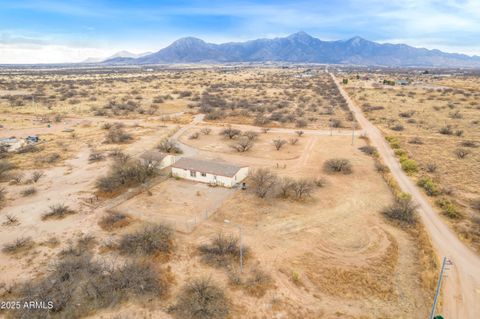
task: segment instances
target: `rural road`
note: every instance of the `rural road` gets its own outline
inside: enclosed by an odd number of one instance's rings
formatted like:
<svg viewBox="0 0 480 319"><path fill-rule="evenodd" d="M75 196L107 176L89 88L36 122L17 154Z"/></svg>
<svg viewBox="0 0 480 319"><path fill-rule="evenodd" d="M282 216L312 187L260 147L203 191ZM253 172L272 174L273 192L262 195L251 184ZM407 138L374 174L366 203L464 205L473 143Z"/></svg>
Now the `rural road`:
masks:
<svg viewBox="0 0 480 319"><path fill-rule="evenodd" d="M443 287L443 304L442 313L446 319L480 319L480 257L461 242L456 235L441 219L418 188L402 170L392 150L385 140L380 130L367 120L359 109L343 89L333 74L329 72L342 95L346 100L351 111L355 113L356 118L378 151L385 164L388 166L404 192L409 193L419 206L419 213L440 260L445 255L453 264L446 272Z"/></svg>

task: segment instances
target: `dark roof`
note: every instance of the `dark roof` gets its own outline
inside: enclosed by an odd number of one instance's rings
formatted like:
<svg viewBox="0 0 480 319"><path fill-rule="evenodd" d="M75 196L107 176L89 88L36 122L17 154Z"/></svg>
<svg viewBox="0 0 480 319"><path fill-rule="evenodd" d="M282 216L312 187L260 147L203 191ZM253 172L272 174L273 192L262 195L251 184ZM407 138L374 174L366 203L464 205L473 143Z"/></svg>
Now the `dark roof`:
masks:
<svg viewBox="0 0 480 319"><path fill-rule="evenodd" d="M148 161L156 161L161 162L165 157L169 155L170 154L163 153L159 151L155 150L151 150L143 153L140 157L141 158Z"/></svg>
<svg viewBox="0 0 480 319"><path fill-rule="evenodd" d="M229 177L233 177L239 170L246 166L239 166L220 162L216 161L195 159L193 158L184 158L186 157L180 159L171 166L173 167L183 169L191 170L200 172Z"/></svg>

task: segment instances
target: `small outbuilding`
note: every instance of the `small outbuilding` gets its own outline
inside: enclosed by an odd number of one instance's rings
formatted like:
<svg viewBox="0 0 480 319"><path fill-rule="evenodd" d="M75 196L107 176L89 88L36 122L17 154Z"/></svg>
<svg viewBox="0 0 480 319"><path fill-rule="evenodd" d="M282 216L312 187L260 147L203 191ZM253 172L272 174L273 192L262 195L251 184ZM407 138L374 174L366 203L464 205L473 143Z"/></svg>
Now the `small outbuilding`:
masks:
<svg viewBox="0 0 480 319"><path fill-rule="evenodd" d="M172 165L176 161L177 157L173 155L155 150L149 150L151 151L147 151L140 156L140 159L144 162L148 164L155 165L157 165L159 169L163 169L164 168Z"/></svg>
<svg viewBox="0 0 480 319"><path fill-rule="evenodd" d="M247 177L249 169L247 166L240 166L218 161L194 159L195 158L186 158L184 157L173 163L171 167L172 176L189 180L227 187L233 187L239 183Z"/></svg>

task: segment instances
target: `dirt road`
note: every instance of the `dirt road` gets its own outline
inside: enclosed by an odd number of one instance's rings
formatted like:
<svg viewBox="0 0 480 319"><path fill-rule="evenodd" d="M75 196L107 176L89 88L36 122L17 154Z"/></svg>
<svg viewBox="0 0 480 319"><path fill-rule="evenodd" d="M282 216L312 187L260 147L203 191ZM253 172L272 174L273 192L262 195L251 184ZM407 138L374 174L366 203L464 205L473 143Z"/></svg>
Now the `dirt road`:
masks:
<svg viewBox="0 0 480 319"><path fill-rule="evenodd" d="M413 199L418 203L421 218L436 250L439 258L445 256L451 260L453 264L447 272L443 287L443 308L442 312L446 318L459 319L472 319L480 317L480 257L463 244L456 235L441 219L421 192L402 170L393 152L378 129L364 117L359 107L356 106L343 89L333 74L330 73L341 93L354 113L358 121L372 142L376 146L381 157L390 170L404 192L411 194Z"/></svg>

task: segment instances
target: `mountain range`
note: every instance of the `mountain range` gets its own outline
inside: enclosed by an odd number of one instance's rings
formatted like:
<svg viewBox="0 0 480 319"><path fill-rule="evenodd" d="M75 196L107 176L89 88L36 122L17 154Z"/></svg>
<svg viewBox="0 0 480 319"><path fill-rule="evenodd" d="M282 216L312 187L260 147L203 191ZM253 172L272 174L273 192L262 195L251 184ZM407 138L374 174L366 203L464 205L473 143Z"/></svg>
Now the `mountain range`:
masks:
<svg viewBox="0 0 480 319"><path fill-rule="evenodd" d="M220 44L208 43L200 39L192 37L181 38L157 52L138 57L115 57L105 60L104 64L161 64L184 63L218 63L241 62L276 62L309 63L344 64L396 67L480 67L480 57L412 47L404 44L382 44L367 40L357 36L347 40L329 41L323 41L303 32L298 32L283 38L261 39L243 42L232 42Z"/></svg>
<svg viewBox="0 0 480 319"><path fill-rule="evenodd" d="M98 63L118 58L137 58L152 54L152 52L147 52L138 54L132 53L128 51L123 50L116 53L106 58L96 58L90 57L83 61L82 63Z"/></svg>

